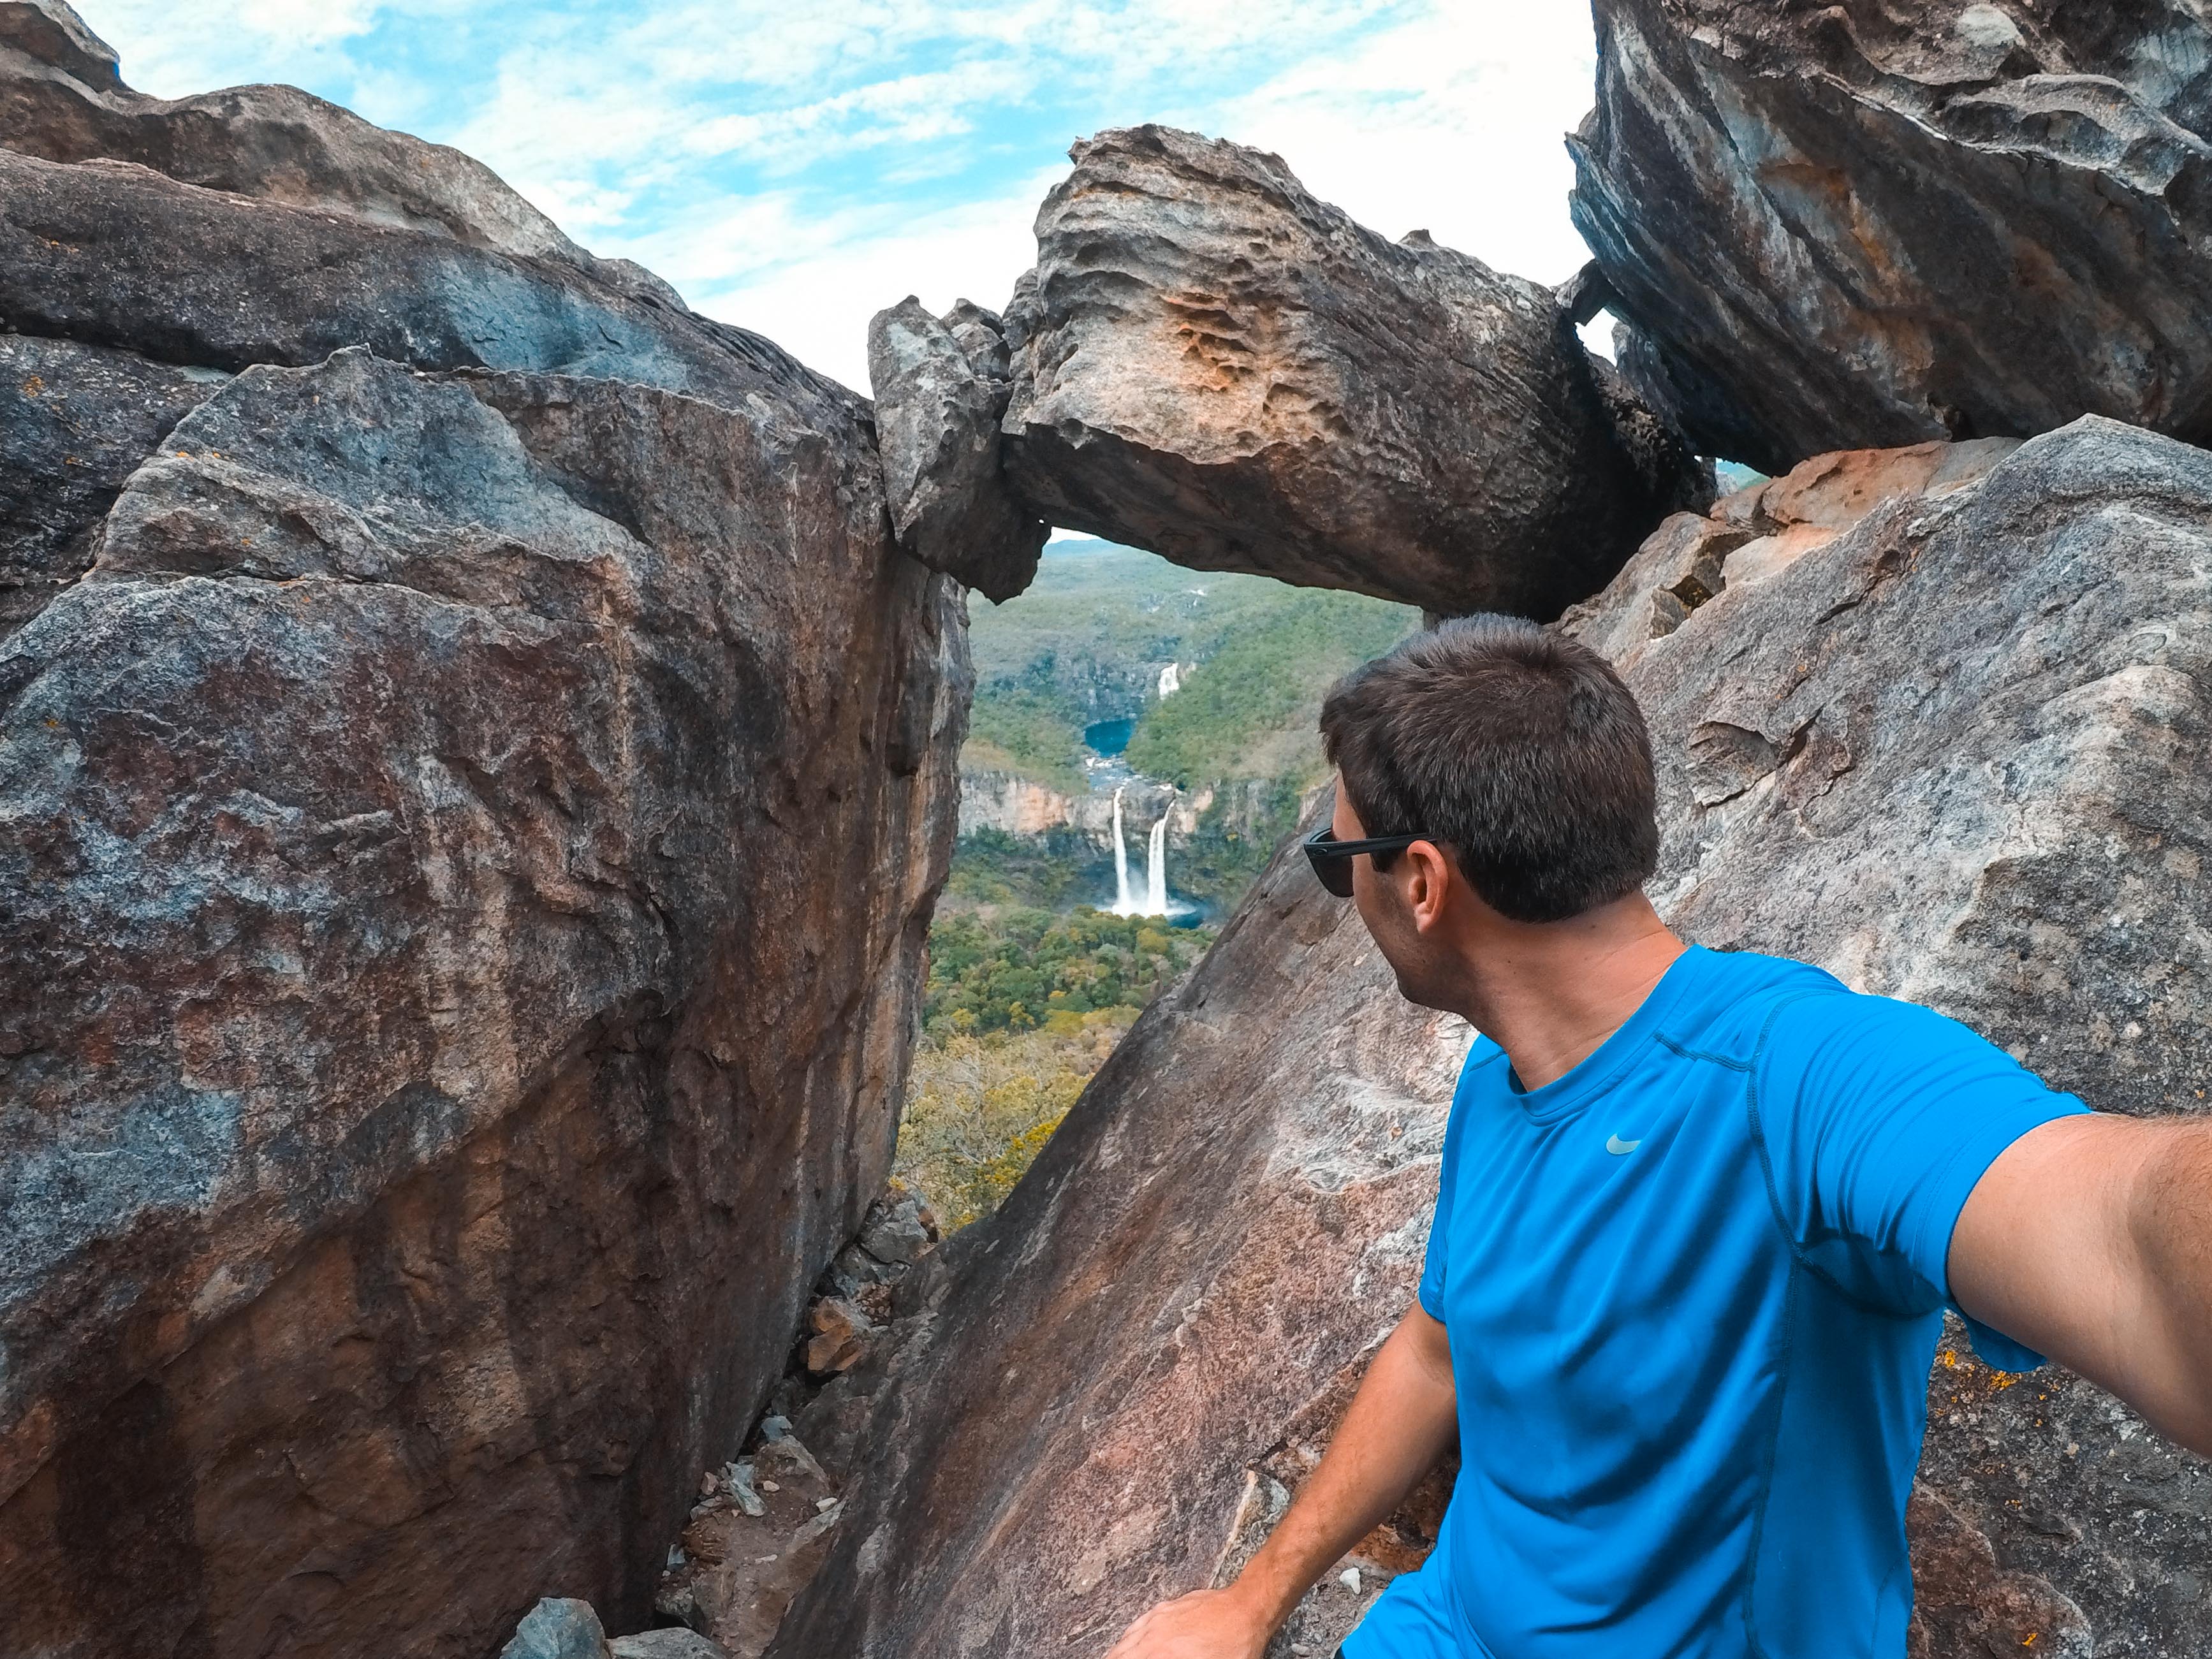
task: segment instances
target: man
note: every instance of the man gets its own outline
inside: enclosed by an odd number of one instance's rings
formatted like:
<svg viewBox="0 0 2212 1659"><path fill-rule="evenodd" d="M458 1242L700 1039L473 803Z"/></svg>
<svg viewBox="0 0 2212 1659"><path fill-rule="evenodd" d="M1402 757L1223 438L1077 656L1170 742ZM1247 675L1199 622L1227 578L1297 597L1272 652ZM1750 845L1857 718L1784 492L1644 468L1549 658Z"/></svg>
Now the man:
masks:
<svg viewBox="0 0 2212 1659"><path fill-rule="evenodd" d="M1957 1024L1913 1006L1856 994L1809 965L1686 946L1643 896L1657 855L1650 743L1632 694L1595 653L1517 620L1487 616L1446 624L1345 678L1326 701L1322 731L1340 782L1331 829L1308 844L1316 873L1355 905L1408 1000L1462 1014L1480 1032L1455 1093L1419 1301L1381 1347L1323 1462L1235 1584L1163 1604L1129 1629L1109 1659L1255 1659L1304 1591L1398 1503L1457 1436L1462 1469L1436 1547L1420 1571L1395 1580L1343 1647L1347 1659L1659 1659L1672 1656L1899 1659L1911 1604L1903 1515L1925 1424L1925 1381L1947 1304L1964 1315L1984 1359L2015 1370L2052 1356L2121 1396L2173 1440L2212 1452L2212 1124L2094 1115Z"/></svg>

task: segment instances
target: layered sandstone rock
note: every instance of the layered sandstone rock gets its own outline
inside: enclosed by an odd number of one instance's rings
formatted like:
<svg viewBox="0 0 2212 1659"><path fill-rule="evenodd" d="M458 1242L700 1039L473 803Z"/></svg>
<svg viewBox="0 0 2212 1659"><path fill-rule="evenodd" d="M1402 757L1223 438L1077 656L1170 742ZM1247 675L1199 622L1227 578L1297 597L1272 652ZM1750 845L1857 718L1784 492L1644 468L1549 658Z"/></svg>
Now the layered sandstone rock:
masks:
<svg viewBox="0 0 2212 1659"><path fill-rule="evenodd" d="M1741 588L1771 577L1854 526L1886 501L1946 495L1972 484L2018 445L2017 440L1991 439L1954 444L1934 442L1898 449L1851 451L1813 457L1781 478L1770 479L1724 498L1705 514L1675 514L1652 534L1602 592L1565 612L1560 623L1626 670L1639 658L1646 642L1671 635L1693 611L1733 585Z"/></svg>
<svg viewBox="0 0 2212 1659"><path fill-rule="evenodd" d="M2212 436L2212 341L2199 323L2212 299L2212 83L2203 73L2212 40L2202 7L2178 0L2116 7L1954 0L1899 8L1868 0L1780 8L1764 0L1598 0L1598 106L1576 139L1575 218L1632 327L1621 367L1648 402L1679 420L1699 448L1779 472L1810 453L1860 446L2039 433L2093 412L2197 441Z"/></svg>
<svg viewBox="0 0 2212 1659"><path fill-rule="evenodd" d="M1699 506L1711 492L1687 450L1581 344L1552 292L1414 234L1393 244L1310 195L1276 156L1164 127L1106 131L1074 147L1075 171L1050 193L1037 216L1038 261L1005 314L1013 382L1004 424L1006 473L1037 515L1204 568L1246 571L1367 592L1449 614L1493 608L1548 617L1601 586L1667 511Z"/></svg>
<svg viewBox="0 0 2212 1659"><path fill-rule="evenodd" d="M1748 581L1729 578L1660 637L1649 633L1652 588L1630 583L1572 624L1593 638L1632 617L1626 673L1651 719L1666 842L1653 895L1681 932L1704 944L1801 956L1869 990L1919 1000L1966 1019L2093 1104L2127 1111L2199 1109L2212 1079L2208 731L2212 729L2212 455L2094 418L2010 450L1843 458L1767 488L1801 525L1857 514L1858 523ZM823 1396L874 1401L838 1547L787 1620L775 1654L933 1656L996 1650L1097 1655L1152 1601L1227 1573L1275 1513L1367 1352L1407 1305L1425 1232L1447 1092L1466 1033L1404 1006L1350 908L1326 898L1286 851L1183 991L1149 1010L998 1216L955 1237L904 1308L906 1334ZM1913 1526L1923 1602L1915 1651L1947 1659L1969 1640L1997 1650L2212 1656L2200 1598L2212 1473L2077 1378L2049 1371L2008 1385L1953 1340L1930 1377L1931 1435ZM1322 1654L1385 1575L1419 1552L1418 1504L1308 1601L1296 1638ZM1883 476L1913 486L1870 509L1851 483Z"/></svg>
<svg viewBox="0 0 2212 1659"><path fill-rule="evenodd" d="M61 1659L177 1654L486 1655L540 1595L589 1596L617 1630L640 1626L702 1465L732 1452L782 1366L806 1291L887 1173L928 913L950 845L967 669L958 590L895 550L866 407L775 350L529 229L535 216L471 165L273 88L162 106L118 91L64 8L0 5L0 311L12 328L1 520L24 619L0 664L0 1647ZM340 185L366 149L421 170L347 193L282 147L319 143ZM206 179L222 144L270 165ZM148 170L188 152L199 175Z"/></svg>

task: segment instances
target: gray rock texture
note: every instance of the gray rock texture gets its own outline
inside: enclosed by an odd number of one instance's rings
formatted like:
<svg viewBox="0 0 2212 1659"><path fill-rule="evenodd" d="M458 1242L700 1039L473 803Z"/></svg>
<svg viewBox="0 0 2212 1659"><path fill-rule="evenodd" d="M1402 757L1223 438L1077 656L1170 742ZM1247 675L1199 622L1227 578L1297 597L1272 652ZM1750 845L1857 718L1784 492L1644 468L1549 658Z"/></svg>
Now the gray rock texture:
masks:
<svg viewBox="0 0 2212 1659"><path fill-rule="evenodd" d="M1015 502L1002 477L1000 427L1011 391L1002 319L964 301L940 321L911 297L872 318L868 337L870 377L886 490L900 546L924 564L954 575L997 603L1015 596L1033 580L1049 527Z"/></svg>
<svg viewBox="0 0 2212 1659"><path fill-rule="evenodd" d="M2211 26L2194 0L2149 0L2119 6L1949 0L1900 8L1871 0L1782 7L1758 0L1598 0L1598 105L1575 140L1574 216L1632 326L1619 356L1624 372L1650 404L1678 419L1698 447L1778 473L1816 452L1936 439L2033 434L2094 412L2202 442L2212 435L2212 342L2199 323L2212 299Z"/></svg>
<svg viewBox="0 0 2212 1659"><path fill-rule="evenodd" d="M129 476L182 416L229 378L224 373L161 363L119 349L25 336L0 335L0 641L90 566L97 527Z"/></svg>
<svg viewBox="0 0 2212 1659"><path fill-rule="evenodd" d="M1680 930L1705 945L1787 953L1963 1018L2100 1108L2199 1110L2212 1083L2205 747L2212 708L2212 454L2095 418L2017 447L1839 458L1731 502L1759 540L1759 514L1857 520L1749 580L1729 574L1749 539L1711 556L1723 586L1657 638L1646 628L1655 587L1628 583L1569 624L1592 637L1631 617L1622 662L1653 726L1665 843L1654 896ZM902 1291L899 1334L823 1395L869 1412L832 1558L787 1620L775 1655L1098 1654L1151 1601L1226 1574L1273 1521L1372 1346L1405 1308L1426 1231L1447 1092L1465 1035L1404 1006L1350 908L1325 898L1287 848L1183 990L1148 1011L999 1214L951 1240ZM2212 1468L2165 1444L2109 1396L2055 1370L2008 1384L1951 1340L1930 1376L1931 1432L1912 1523L1920 1599L1916 1656L2027 1650L2203 1659L2212 1651L2203 1607ZM1419 1504L1360 1547L1358 1591L1332 1577L1300 1612L1297 1638L1322 1654L1385 1576L1425 1548ZM1884 501L1853 486L1886 477L1901 490Z"/></svg>
<svg viewBox="0 0 2212 1659"><path fill-rule="evenodd" d="M7 289L0 556L29 571L0 659L0 1648L46 1659L490 1654L541 1594L585 1594L621 1629L641 1626L702 1467L732 1454L783 1366L807 1293L887 1176L930 910L951 850L968 678L959 590L896 551L866 405L751 337L708 324L557 247L516 252L529 210L425 145L421 213L182 183L136 161L39 155L99 58L59 7L0 6L0 287ZM278 138L218 99L191 103L286 191L307 190ZM327 143L410 145L307 100Z"/></svg>
<svg viewBox="0 0 2212 1659"><path fill-rule="evenodd" d="M543 1598L519 1624L514 1635L501 1651L500 1659L608 1659L609 1645L598 1615L589 1602L574 1598Z"/></svg>
<svg viewBox="0 0 2212 1659"><path fill-rule="evenodd" d="M1159 126L1106 131L1074 147L1075 171L1049 194L1037 217L1038 264L1006 313L1013 387L1005 421L1006 474L1038 516L1205 568L1247 571L1397 599L1445 615L1493 608L1548 617L1602 586L1666 512L1703 505L1711 491L1688 451L1580 343L1550 291L1436 244L1421 232L1393 244L1310 195L1276 156Z"/></svg>
<svg viewBox="0 0 2212 1659"><path fill-rule="evenodd" d="M731 1659L728 1650L711 1639L687 1628L662 1628L612 1639L608 1644L613 1659Z"/></svg>

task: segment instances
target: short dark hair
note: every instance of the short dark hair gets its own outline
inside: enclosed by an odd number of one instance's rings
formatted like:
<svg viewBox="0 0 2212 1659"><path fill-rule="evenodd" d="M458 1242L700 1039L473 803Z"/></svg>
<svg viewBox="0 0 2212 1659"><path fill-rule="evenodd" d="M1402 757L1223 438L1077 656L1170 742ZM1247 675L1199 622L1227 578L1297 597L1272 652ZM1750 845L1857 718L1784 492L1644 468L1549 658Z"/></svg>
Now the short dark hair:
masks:
<svg viewBox="0 0 2212 1659"><path fill-rule="evenodd" d="M1447 622L1343 677L1327 695L1320 718L1324 745L1368 836L1429 834L1448 847L1475 892L1502 915L1530 923L1562 920L1637 890L1655 872L1658 849L1653 763L1648 730L1635 698L1607 661L1583 644L1516 617L1479 615Z"/></svg>

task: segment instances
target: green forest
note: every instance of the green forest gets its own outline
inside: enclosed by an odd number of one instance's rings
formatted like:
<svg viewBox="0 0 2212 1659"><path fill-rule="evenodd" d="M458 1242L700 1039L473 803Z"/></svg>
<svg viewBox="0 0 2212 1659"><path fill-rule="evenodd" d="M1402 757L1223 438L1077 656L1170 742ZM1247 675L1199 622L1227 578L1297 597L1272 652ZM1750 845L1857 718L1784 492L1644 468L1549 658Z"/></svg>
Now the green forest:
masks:
<svg viewBox="0 0 2212 1659"><path fill-rule="evenodd" d="M1359 595L1317 590L1279 589L1269 604L1188 674L1176 695L1148 705L1131 737L1125 758L1137 772L1191 789L1209 781L1257 776L1304 787L1318 781L1323 767L1316 722L1328 686L1346 671L1388 650L1418 625L1418 612Z"/></svg>
<svg viewBox="0 0 2212 1659"><path fill-rule="evenodd" d="M896 1173L929 1196L946 1228L958 1228L989 1212L1018 1181L1121 1036L1153 999L1181 980L1212 943L1214 927L1173 927L1154 918L1117 918L1085 907L1068 913L1012 906L950 908L932 929L922 1042L915 1054L898 1147Z"/></svg>

